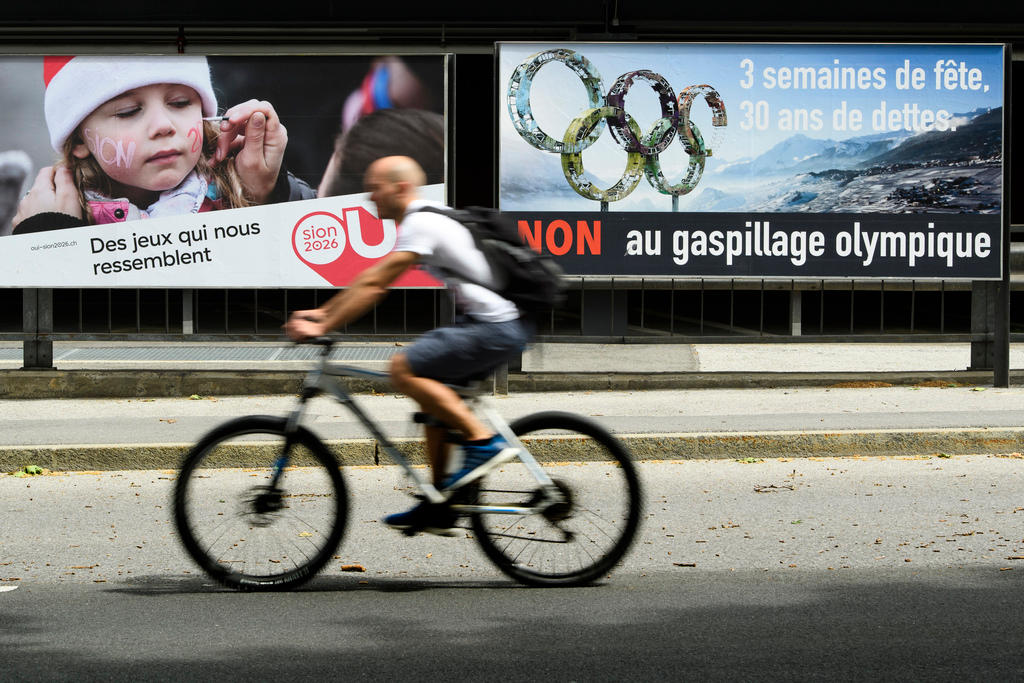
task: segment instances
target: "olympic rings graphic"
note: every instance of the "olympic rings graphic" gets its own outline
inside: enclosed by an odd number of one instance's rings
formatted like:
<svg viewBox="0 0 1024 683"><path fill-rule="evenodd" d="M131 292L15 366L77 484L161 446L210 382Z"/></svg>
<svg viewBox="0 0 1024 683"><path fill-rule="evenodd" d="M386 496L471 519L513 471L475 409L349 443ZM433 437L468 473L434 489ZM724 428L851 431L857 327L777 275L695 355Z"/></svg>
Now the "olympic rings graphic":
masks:
<svg viewBox="0 0 1024 683"><path fill-rule="evenodd" d="M691 105L702 96L713 114L711 124L715 127L727 127L727 117L724 101L713 87L705 84L688 86L677 96L665 78L651 70L637 70L621 75L614 83L606 96L602 96L603 84L601 77L591 62L573 50L559 48L539 52L529 57L514 70L508 85L508 111L515 130L530 145L542 151L560 154L563 173L574 191L586 198L602 202L618 201L629 195L637 187L642 173L658 192L676 197L690 193L701 180L706 160L714 152L707 145L700 130L690 117ZM534 118L530 104L530 97L533 78L543 66L554 61L561 62L579 76L587 93L588 107L571 122L561 142L542 130ZM598 188L585 178L581 152L598 140L607 125L615 142L627 153L626 166L618 182L606 190ZM624 108L626 94L636 81L643 81L651 87L659 98L661 116L645 134ZM678 137L689 159L688 167L681 181L673 185L665 179L658 156Z"/></svg>
<svg viewBox="0 0 1024 683"><path fill-rule="evenodd" d="M614 83L606 99L608 105L618 110L609 119L612 135L620 145L628 152L636 151L645 156L655 155L665 150L672 141L678 123L677 102L670 85L661 75L645 70L639 70L622 75ZM654 126L648 134L647 139L659 141L652 146L645 145L624 126L626 114L623 108L626 94L636 78L647 81L659 96L662 118L655 122Z"/></svg>
<svg viewBox="0 0 1024 683"><path fill-rule="evenodd" d="M525 140L538 149L558 153L565 151L561 142L546 134L537 124L533 117L530 105L530 93L533 77L542 66L552 61L560 61L579 75L587 92L590 108L600 107L603 100L603 85L600 77L593 66L586 58L571 50L563 49L554 49L537 53L524 63L519 65L511 77L508 90L509 102L509 111L513 124L517 131ZM604 121L585 142L584 148L596 141L604 130Z"/></svg>
<svg viewBox="0 0 1024 683"><path fill-rule="evenodd" d="M563 152L561 157L563 172L571 187L582 196L605 202L616 201L630 194L640 181L644 162L643 157L639 152L628 152L626 169L618 182L607 190L600 190L583 177L584 170L581 152ZM621 115L627 124L626 128L635 139L640 136L640 128L622 109L607 106L590 109L571 123L563 141L565 147L574 149L583 147L582 142L589 138L595 128L602 122Z"/></svg>

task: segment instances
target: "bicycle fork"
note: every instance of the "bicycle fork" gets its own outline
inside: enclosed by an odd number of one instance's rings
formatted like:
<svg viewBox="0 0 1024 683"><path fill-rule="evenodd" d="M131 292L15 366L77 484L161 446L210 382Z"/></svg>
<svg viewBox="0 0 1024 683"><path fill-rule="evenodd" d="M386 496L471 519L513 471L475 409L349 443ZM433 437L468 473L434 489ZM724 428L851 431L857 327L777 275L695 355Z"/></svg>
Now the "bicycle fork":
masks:
<svg viewBox="0 0 1024 683"><path fill-rule="evenodd" d="M305 384L301 390L298 405L289 415L286 421L284 432L285 439L281 452L277 457L272 466L269 490L274 491L279 490L279 483L284 471L291 459L292 448L296 442L296 438L301 420L305 413L308 401L317 394L318 390L315 382Z"/></svg>

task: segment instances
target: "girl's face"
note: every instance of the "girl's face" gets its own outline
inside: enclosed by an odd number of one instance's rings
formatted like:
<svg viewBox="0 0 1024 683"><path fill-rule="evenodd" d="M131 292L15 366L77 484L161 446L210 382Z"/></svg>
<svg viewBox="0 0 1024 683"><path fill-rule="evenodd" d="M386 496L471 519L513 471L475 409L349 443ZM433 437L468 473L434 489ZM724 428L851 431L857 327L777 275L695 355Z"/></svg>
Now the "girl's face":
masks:
<svg viewBox="0 0 1024 683"><path fill-rule="evenodd" d="M202 104L198 93L190 87L178 84L153 84L128 91L109 100L92 112L78 127L79 137L85 142L74 145L71 153L82 159L93 156L118 190L134 202L151 200L155 194L176 187L195 166L202 152L203 140Z"/></svg>

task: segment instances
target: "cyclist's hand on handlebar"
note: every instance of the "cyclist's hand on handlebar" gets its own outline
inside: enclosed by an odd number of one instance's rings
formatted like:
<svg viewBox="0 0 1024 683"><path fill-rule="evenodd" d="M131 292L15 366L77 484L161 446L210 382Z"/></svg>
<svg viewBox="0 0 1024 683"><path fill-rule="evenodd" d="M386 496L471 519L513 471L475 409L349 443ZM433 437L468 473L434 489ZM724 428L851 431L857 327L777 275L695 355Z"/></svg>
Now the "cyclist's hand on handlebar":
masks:
<svg viewBox="0 0 1024 683"><path fill-rule="evenodd" d="M304 341L312 338L325 336L329 331L322 321L323 313L319 310L294 311L283 328L288 337L295 341Z"/></svg>

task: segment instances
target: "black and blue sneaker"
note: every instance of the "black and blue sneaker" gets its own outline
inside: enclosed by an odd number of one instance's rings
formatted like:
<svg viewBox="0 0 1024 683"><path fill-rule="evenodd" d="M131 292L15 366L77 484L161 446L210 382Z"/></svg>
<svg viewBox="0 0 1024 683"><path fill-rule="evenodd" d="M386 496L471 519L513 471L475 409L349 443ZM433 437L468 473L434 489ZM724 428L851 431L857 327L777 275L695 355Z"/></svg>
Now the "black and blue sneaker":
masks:
<svg viewBox="0 0 1024 683"><path fill-rule="evenodd" d="M385 516L382 521L390 527L402 531L408 535L413 535L419 532L424 532L442 536L457 536L461 531L456 525L456 516L445 504L435 504L423 501L408 511Z"/></svg>
<svg viewBox="0 0 1024 683"><path fill-rule="evenodd" d="M499 435L494 435L488 439L479 441L463 442L462 447L464 457L462 467L447 478L441 488L445 491L450 491L478 479L496 467L510 461L518 455L518 448L513 447Z"/></svg>

